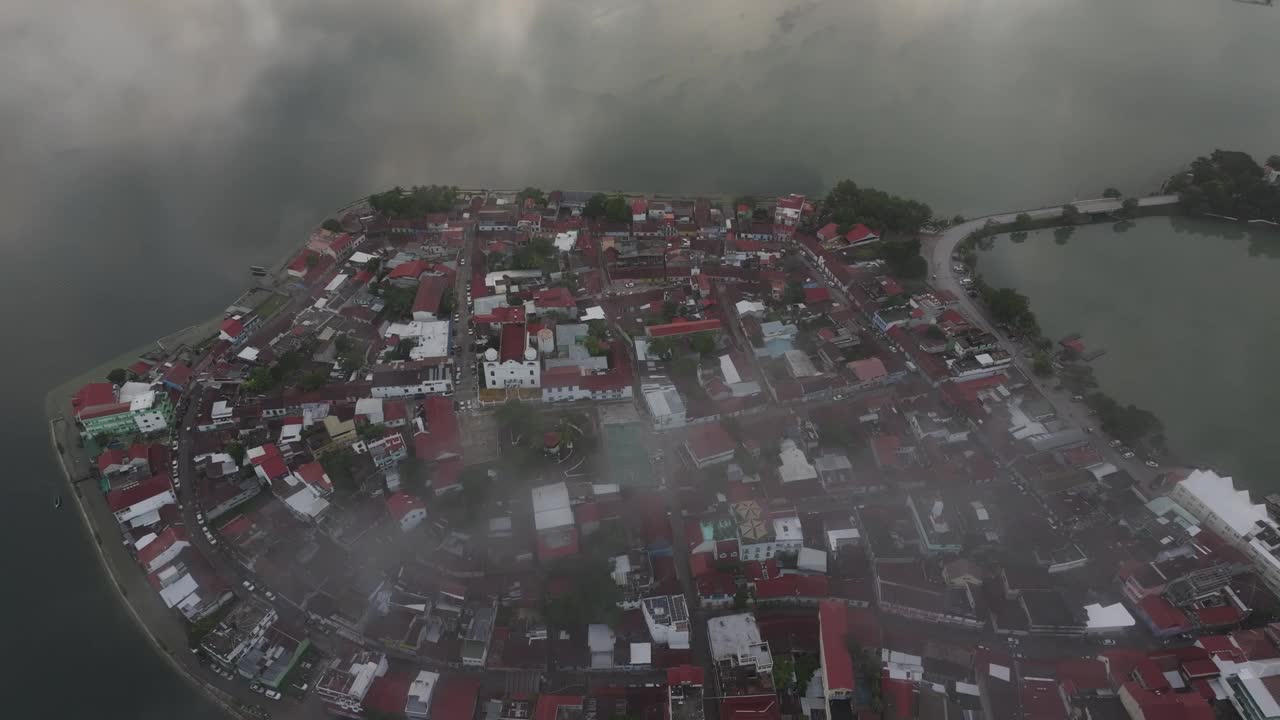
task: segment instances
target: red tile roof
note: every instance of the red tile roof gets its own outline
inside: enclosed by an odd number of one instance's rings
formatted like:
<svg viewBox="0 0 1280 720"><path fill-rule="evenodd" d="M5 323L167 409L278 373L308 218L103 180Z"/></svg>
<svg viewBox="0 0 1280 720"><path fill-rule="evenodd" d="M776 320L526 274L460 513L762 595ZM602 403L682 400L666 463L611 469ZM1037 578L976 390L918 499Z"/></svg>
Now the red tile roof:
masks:
<svg viewBox="0 0 1280 720"><path fill-rule="evenodd" d="M309 258L318 256L319 254L309 249L304 249L294 257L287 267L290 270L302 273L304 277L309 274L310 270L308 263Z"/></svg>
<svg viewBox="0 0 1280 720"><path fill-rule="evenodd" d="M830 301L830 290L826 287L809 287L804 289L804 303L811 304Z"/></svg>
<svg viewBox="0 0 1280 720"><path fill-rule="evenodd" d="M120 488L109 490L106 495L107 503L113 512L118 512L151 498L171 490L171 483L168 475L163 473L154 475L137 483Z"/></svg>
<svg viewBox="0 0 1280 720"><path fill-rule="evenodd" d="M1217 666L1212 659L1201 659L1184 662L1181 667L1182 672L1187 678L1192 679L1200 677L1215 677L1219 675L1219 671Z"/></svg>
<svg viewBox="0 0 1280 720"><path fill-rule="evenodd" d="M735 595L738 589L733 575L723 572L709 572L696 577L696 586L700 597L708 598L726 595L730 596ZM698 553L692 557L709 556L711 553Z"/></svg>
<svg viewBox="0 0 1280 720"><path fill-rule="evenodd" d="M450 277L442 275L425 276L419 284L415 296L412 308L413 312L428 312L432 314L438 314L446 291L450 286L452 281Z"/></svg>
<svg viewBox="0 0 1280 720"><path fill-rule="evenodd" d="M1161 597L1157 595L1148 595L1139 604L1140 609L1149 617L1154 627L1161 630L1169 630L1187 626L1189 621L1186 615Z"/></svg>
<svg viewBox="0 0 1280 720"><path fill-rule="evenodd" d="M1068 716L1067 708L1059 694L1057 681L1029 678L1024 678L1020 692L1023 717L1047 720L1067 720Z"/></svg>
<svg viewBox="0 0 1280 720"><path fill-rule="evenodd" d="M417 509L424 509L425 507L421 500L414 496L401 492L396 492L387 497L386 502L388 511L392 518L398 522L400 522L404 516Z"/></svg>
<svg viewBox="0 0 1280 720"><path fill-rule="evenodd" d="M1111 685L1107 676L1106 667L1101 661L1091 658L1070 658L1059 661L1057 665L1057 678L1062 684L1068 695L1072 697L1084 692L1102 690L1110 690Z"/></svg>
<svg viewBox="0 0 1280 720"><path fill-rule="evenodd" d="M130 407L130 403L113 403L102 405L88 406L79 411L77 418L85 420L120 414L128 411Z"/></svg>
<svg viewBox="0 0 1280 720"><path fill-rule="evenodd" d="M226 318L221 324L220 328L223 333L233 339L239 336L244 331L244 326L240 319L234 318Z"/></svg>
<svg viewBox="0 0 1280 720"><path fill-rule="evenodd" d="M520 362L524 360L525 350L529 347L526 335L526 329L523 325L515 324L509 324L502 327L500 343L500 358L501 362L513 361Z"/></svg>
<svg viewBox="0 0 1280 720"><path fill-rule="evenodd" d="M330 492L333 488L331 481L327 476L323 466L317 460L300 466L296 470L296 474L300 476L308 485L318 488L323 492Z"/></svg>
<svg viewBox="0 0 1280 720"><path fill-rule="evenodd" d="M669 324L646 326L646 334L650 337L665 337L700 332L721 330L722 324L719 319L698 320L694 321L678 319Z"/></svg>
<svg viewBox="0 0 1280 720"><path fill-rule="evenodd" d="M142 359L140 359L129 366L128 366L127 370L137 376L142 376L148 373L153 366L152 362Z"/></svg>
<svg viewBox="0 0 1280 720"><path fill-rule="evenodd" d="M186 532L181 526L170 526L162 532L150 543L138 551L137 558L139 563L146 569L158 557L178 542L183 542L189 540Z"/></svg>
<svg viewBox="0 0 1280 720"><path fill-rule="evenodd" d="M822 663L829 688L847 690L851 692L855 689L855 681L853 663L850 657L845 638L848 632L848 609L842 602L827 600L819 603L819 620L823 652Z"/></svg>
<svg viewBox="0 0 1280 720"><path fill-rule="evenodd" d="M362 704L366 710L392 715L399 716L403 714L409 691L416 674L406 671L388 671L385 675L375 678L369 687Z"/></svg>
<svg viewBox="0 0 1280 720"><path fill-rule="evenodd" d="M462 467L462 463L460 459L455 458L442 461L436 466L431 479L431 485L434 492L440 493L459 484Z"/></svg>
<svg viewBox="0 0 1280 720"><path fill-rule="evenodd" d="M851 243L856 243L878 238L878 235L864 224L858 224L853 226L845 236L847 241Z"/></svg>
<svg viewBox="0 0 1280 720"><path fill-rule="evenodd" d="M566 287L557 287L543 290L535 291L533 295L535 307L570 308L576 308L576 301Z"/></svg>
<svg viewBox="0 0 1280 720"><path fill-rule="evenodd" d="M632 200L631 204L631 208L633 215L644 214L647 212L647 201L643 198L637 198Z"/></svg>
<svg viewBox="0 0 1280 720"><path fill-rule="evenodd" d="M703 686L705 679L705 674L703 668L695 666L686 666L673 667L667 669L667 684L670 686L686 685Z"/></svg>
<svg viewBox="0 0 1280 720"><path fill-rule="evenodd" d="M1212 627L1221 627L1234 624L1243 619L1243 615L1235 606L1225 605L1220 606L1200 608L1197 612L1198 618L1203 626Z"/></svg>
<svg viewBox="0 0 1280 720"><path fill-rule="evenodd" d="M425 417L426 432L417 433L414 437L415 455L420 459L428 461L446 459L452 456L460 456L462 451L459 428L451 400L437 395L427 396L422 403Z"/></svg>
<svg viewBox="0 0 1280 720"><path fill-rule="evenodd" d="M388 280L409 278L416 279L431 268L431 263L422 259L416 259L401 264L392 269L386 277Z"/></svg>
<svg viewBox="0 0 1280 720"><path fill-rule="evenodd" d="M772 579L755 581L755 594L758 599L765 600L791 597L814 598L824 598L829 595L827 577L822 575L807 576L799 575L786 575Z"/></svg>
<svg viewBox="0 0 1280 720"><path fill-rule="evenodd" d="M720 715L721 720L780 720L780 704L777 696L772 694L733 696L721 698Z"/></svg>
<svg viewBox="0 0 1280 720"><path fill-rule="evenodd" d="M538 697L533 720L557 720L558 710L561 706L580 708L583 704L584 696L578 695L555 695L545 694Z"/></svg>
<svg viewBox="0 0 1280 720"><path fill-rule="evenodd" d="M72 397L72 404L74 408L85 408L94 406L115 404L115 388L111 382L88 383L79 389Z"/></svg>
<svg viewBox="0 0 1280 720"><path fill-rule="evenodd" d="M779 577L779 570L777 560L773 558L770 558L765 561L750 561L744 564L744 574L748 580L755 581L764 580Z"/></svg>
<svg viewBox="0 0 1280 720"><path fill-rule="evenodd" d="M1169 689L1170 685L1157 664L1149 658L1142 658L1134 665L1133 672L1137 677L1142 686L1150 690L1160 691Z"/></svg>
<svg viewBox="0 0 1280 720"><path fill-rule="evenodd" d="M472 720L475 712L481 684L480 679L456 675L446 675L441 677L434 693L430 713L431 720Z"/></svg>
<svg viewBox="0 0 1280 720"><path fill-rule="evenodd" d="M690 429L686 436L686 445L696 460L708 459L734 450L735 444L733 439L718 421L696 426Z"/></svg>
<svg viewBox="0 0 1280 720"><path fill-rule="evenodd" d="M493 308L492 312L485 314L478 314L473 316L474 321L478 324L508 324L512 323L521 324L526 322L526 315L524 306L502 306Z"/></svg>

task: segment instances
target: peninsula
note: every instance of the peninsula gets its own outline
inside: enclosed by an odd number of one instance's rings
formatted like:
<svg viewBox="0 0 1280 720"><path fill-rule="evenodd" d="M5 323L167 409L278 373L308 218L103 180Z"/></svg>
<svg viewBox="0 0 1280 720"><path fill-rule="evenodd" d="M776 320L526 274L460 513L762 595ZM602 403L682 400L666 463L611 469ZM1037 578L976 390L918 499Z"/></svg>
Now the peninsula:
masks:
<svg viewBox="0 0 1280 720"><path fill-rule="evenodd" d="M50 395L50 432L74 499L124 605L175 669L235 717L469 720L903 718L1211 717L1243 708L1278 708L1280 632L1270 623L1280 605L1280 528L1265 507L1212 470L1164 466L1145 418L1084 402L1066 378L1082 359L1042 338L1023 297L984 285L965 249L989 233L1181 211L1189 193L1105 198L976 219L936 220L929 206L844 180L823 196L730 197L417 187L377 193L326 219L278 269L255 268L252 287L219 317L160 341ZM1222 207L1198 181L1194 212Z"/></svg>

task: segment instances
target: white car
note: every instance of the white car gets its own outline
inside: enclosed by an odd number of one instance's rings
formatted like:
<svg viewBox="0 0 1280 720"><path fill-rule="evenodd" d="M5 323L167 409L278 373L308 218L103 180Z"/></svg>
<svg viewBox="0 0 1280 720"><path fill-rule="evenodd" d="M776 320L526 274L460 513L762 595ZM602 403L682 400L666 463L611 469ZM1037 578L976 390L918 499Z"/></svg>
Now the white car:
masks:
<svg viewBox="0 0 1280 720"><path fill-rule="evenodd" d="M280 693L274 690L267 689L264 694L268 698L274 700L280 700L282 696Z"/></svg>
<svg viewBox="0 0 1280 720"><path fill-rule="evenodd" d="M1147 460L1144 464L1148 467L1153 468L1159 468L1159 463L1153 460Z"/></svg>
<svg viewBox="0 0 1280 720"><path fill-rule="evenodd" d="M1129 451L1122 453L1122 457L1126 459L1130 459L1135 457L1135 455L1132 451Z"/></svg>
<svg viewBox="0 0 1280 720"><path fill-rule="evenodd" d="M276 595L272 592L268 590L264 590L264 594L267 599L272 601L276 600Z"/></svg>
<svg viewBox="0 0 1280 720"><path fill-rule="evenodd" d="M204 525L205 523L204 517L202 512L197 512L195 516L197 521L200 525Z"/></svg>
<svg viewBox="0 0 1280 720"><path fill-rule="evenodd" d="M1119 447L1123 442L1117 439L1113 439L1107 444L1111 447Z"/></svg>
<svg viewBox="0 0 1280 720"><path fill-rule="evenodd" d="M247 580L242 582L242 586L247 590L251 592L255 591L256 587L254 584Z"/></svg>

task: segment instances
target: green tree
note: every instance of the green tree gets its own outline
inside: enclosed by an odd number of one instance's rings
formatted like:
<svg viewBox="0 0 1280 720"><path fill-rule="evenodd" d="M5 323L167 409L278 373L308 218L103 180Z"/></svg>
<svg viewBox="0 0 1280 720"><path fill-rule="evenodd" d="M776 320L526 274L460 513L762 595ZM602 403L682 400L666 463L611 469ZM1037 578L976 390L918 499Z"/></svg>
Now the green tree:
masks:
<svg viewBox="0 0 1280 720"><path fill-rule="evenodd" d="M106 379L113 384L120 385L124 383L128 378L128 374L126 370L122 368L114 368L107 374Z"/></svg>
<svg viewBox="0 0 1280 720"><path fill-rule="evenodd" d="M532 199L537 206L546 205L546 197L543 191L534 187L530 186L525 188L517 194L517 204L523 207L525 199Z"/></svg>
<svg viewBox="0 0 1280 720"><path fill-rule="evenodd" d="M386 436L386 426L380 423L364 423L357 426L357 432L360 438L366 442L370 442L378 440Z"/></svg>
<svg viewBox="0 0 1280 720"><path fill-rule="evenodd" d="M501 251L496 250L490 252L485 256L486 266L490 271L494 271L506 269L507 265L507 255Z"/></svg>
<svg viewBox="0 0 1280 720"><path fill-rule="evenodd" d="M1024 229L1030 225L1032 221L1032 217L1027 213L1020 213L1015 216L1014 227L1021 229Z"/></svg>
<svg viewBox="0 0 1280 720"><path fill-rule="evenodd" d="M1266 161L1266 165L1274 170L1280 170L1280 155L1276 154L1273 154L1268 157Z"/></svg>
<svg viewBox="0 0 1280 720"><path fill-rule="evenodd" d="M341 224L336 218L328 218L321 223L321 228L324 230L335 233L340 233L343 229Z"/></svg>
<svg viewBox="0 0 1280 720"><path fill-rule="evenodd" d="M513 444L540 440L542 429L541 415L530 405L517 400L509 400L495 410L495 416L501 428L505 429L510 436Z"/></svg>
<svg viewBox="0 0 1280 720"><path fill-rule="evenodd" d="M314 253L309 253L306 257L305 263L307 268L313 268L317 266L319 262L319 255Z"/></svg>
<svg viewBox="0 0 1280 720"><path fill-rule="evenodd" d="M781 301L786 304L800 304L804 302L804 288L801 282L794 280L789 280L786 284Z"/></svg>
<svg viewBox="0 0 1280 720"><path fill-rule="evenodd" d="M418 344L412 339L401 339L392 351L390 355L390 359L395 360L409 360L411 356L411 352Z"/></svg>
<svg viewBox="0 0 1280 720"><path fill-rule="evenodd" d="M619 194L610 195L605 204L605 215L608 220L615 223L622 223L630 221L631 217L631 213L630 204L625 197Z"/></svg>
<svg viewBox="0 0 1280 720"><path fill-rule="evenodd" d="M233 460L237 466L242 465L247 451L239 441L233 440L226 444L224 450Z"/></svg>
<svg viewBox="0 0 1280 720"><path fill-rule="evenodd" d="M816 221L818 225L834 222L843 228L862 223L878 230L908 236L917 234L921 226L931 220L933 214L928 205L872 188L861 188L851 180L846 179L839 182L831 189L819 204Z"/></svg>
<svg viewBox="0 0 1280 720"><path fill-rule="evenodd" d="M794 672L796 677L796 682L799 692L803 693L807 687L813 675L819 667L819 663L817 657L811 654L802 654L796 657Z"/></svg>
<svg viewBox="0 0 1280 720"><path fill-rule="evenodd" d="M1126 216L1132 216L1139 209L1140 205L1139 200L1133 197L1128 197L1123 200L1121 206L1121 213Z"/></svg>
<svg viewBox="0 0 1280 720"><path fill-rule="evenodd" d="M1062 245L1066 244L1075 231L1075 228L1071 226L1062 226L1054 229L1053 233L1055 242L1057 244Z"/></svg>
<svg viewBox="0 0 1280 720"><path fill-rule="evenodd" d="M259 393L264 392L274 386L275 381L269 368L259 366L252 369L242 384L242 389L247 392L252 393Z"/></svg>
<svg viewBox="0 0 1280 720"><path fill-rule="evenodd" d="M958 214L953 217L951 221L953 225L958 225L962 224L967 221L963 215Z"/></svg>
<svg viewBox="0 0 1280 720"><path fill-rule="evenodd" d="M882 241L881 246L883 259L890 273L899 278L909 280L923 279L928 274L928 265L920 250L920 241L916 238L903 241Z"/></svg>
<svg viewBox="0 0 1280 720"><path fill-rule="evenodd" d="M354 453L348 446L330 450L321 455L318 459L326 473L334 484L335 488L348 495L353 494L359 489L354 473Z"/></svg>
<svg viewBox="0 0 1280 720"><path fill-rule="evenodd" d="M100 448L105 448L113 441L113 434L106 432L100 432L93 435L94 443Z"/></svg>
<svg viewBox="0 0 1280 720"><path fill-rule="evenodd" d="M1053 374L1053 370L1052 363L1048 355L1044 353L1037 353L1034 358L1032 366L1032 370L1037 376L1046 377Z"/></svg>
<svg viewBox="0 0 1280 720"><path fill-rule="evenodd" d="M709 332L700 332L690 336L690 347L700 355L706 356L712 354L716 351L717 345L714 336Z"/></svg>
<svg viewBox="0 0 1280 720"><path fill-rule="evenodd" d="M607 215L607 208L608 196L598 193L591 196L585 204L581 213L583 217L594 220L602 219Z"/></svg>
<svg viewBox="0 0 1280 720"><path fill-rule="evenodd" d="M1114 187L1109 187L1103 190L1102 197L1110 199L1120 198L1122 195L1121 191Z"/></svg>
<svg viewBox="0 0 1280 720"><path fill-rule="evenodd" d="M608 559L588 556L579 561L580 565L568 567L558 572L553 570L553 576L568 576L571 580L572 592L556 597L544 597L542 610L545 620L551 625L562 628L577 627L585 623L615 624L620 612L617 603L621 598L621 590L611 577Z"/></svg>
<svg viewBox="0 0 1280 720"><path fill-rule="evenodd" d="M1078 208L1073 204L1070 203L1063 206L1062 211L1062 221L1069 223L1076 223L1080 218L1081 213Z"/></svg>
<svg viewBox="0 0 1280 720"><path fill-rule="evenodd" d="M750 598L749 592L744 588L740 588L735 594L733 600L733 607L735 611L741 612L746 610L748 606Z"/></svg>
<svg viewBox="0 0 1280 720"><path fill-rule="evenodd" d="M667 337L658 337L650 340L648 344L648 353L650 357L668 358L673 348L672 340Z"/></svg>
<svg viewBox="0 0 1280 720"><path fill-rule="evenodd" d="M442 295L439 308L439 316L446 317L451 316L456 307L456 299L454 290L451 288L446 290Z"/></svg>
<svg viewBox="0 0 1280 720"><path fill-rule="evenodd" d="M1005 287L991 292L984 298L993 317L998 323L1012 323L1029 313L1029 299L1015 290Z"/></svg>
<svg viewBox="0 0 1280 720"><path fill-rule="evenodd" d="M298 385L301 390L308 391L316 390L324 386L328 381L328 374L321 370L315 370L305 373L299 381Z"/></svg>
<svg viewBox="0 0 1280 720"><path fill-rule="evenodd" d="M451 186L429 185L431 186L416 186L407 191L398 186L387 191L370 196L369 201L371 207L377 212L393 217L420 217L431 213L444 212L451 210L457 198L458 188Z"/></svg>
<svg viewBox="0 0 1280 720"><path fill-rule="evenodd" d="M791 655L785 654L780 654L774 658L773 674L775 681L775 686L779 688L788 688L795 680L795 664L794 659Z"/></svg>
<svg viewBox="0 0 1280 720"><path fill-rule="evenodd" d="M412 309L417 289L413 287L406 287L386 286L382 291L382 298L384 305L382 313L385 318L391 320L406 320L412 317Z"/></svg>

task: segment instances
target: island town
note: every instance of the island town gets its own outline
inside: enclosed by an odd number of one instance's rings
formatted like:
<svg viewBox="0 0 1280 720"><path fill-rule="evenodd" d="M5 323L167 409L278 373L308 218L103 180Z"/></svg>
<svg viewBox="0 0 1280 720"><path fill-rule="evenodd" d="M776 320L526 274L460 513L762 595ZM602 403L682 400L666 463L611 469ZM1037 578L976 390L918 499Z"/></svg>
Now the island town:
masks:
<svg viewBox="0 0 1280 720"><path fill-rule="evenodd" d="M1255 499L1230 476L1170 459L1154 420L1090 391L1087 338L1042 339L1013 290L988 288L974 271L972 246L990 223L932 218L927 206L843 181L824 196L733 197L417 187L376 194L325 220L278 269L256 268L254 285L199 339L151 348L66 398L60 452L99 547L128 561L116 570L124 601L187 675L240 717L448 720L1123 719L1280 718L1280 496ZM1011 227L1174 204L1177 196L1122 200L1119 196L1006 219Z"/></svg>

